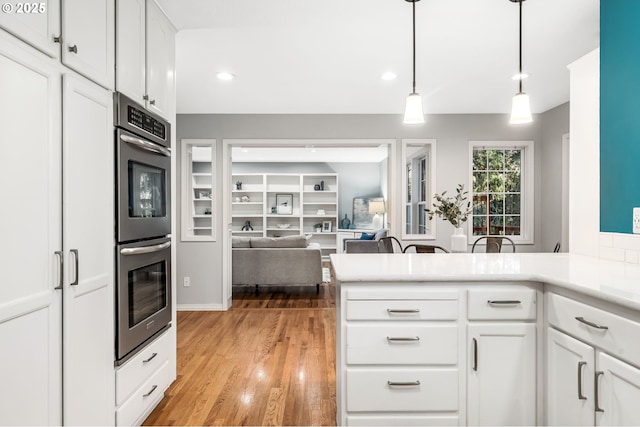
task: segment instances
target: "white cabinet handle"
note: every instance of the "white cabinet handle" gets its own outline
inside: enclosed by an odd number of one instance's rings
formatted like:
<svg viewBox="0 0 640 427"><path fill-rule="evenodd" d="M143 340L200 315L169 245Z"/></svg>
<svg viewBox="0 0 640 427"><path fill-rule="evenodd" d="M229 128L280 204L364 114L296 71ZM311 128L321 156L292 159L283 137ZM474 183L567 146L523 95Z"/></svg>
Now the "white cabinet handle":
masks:
<svg viewBox="0 0 640 427"><path fill-rule="evenodd" d="M578 363L578 399L581 400L587 400L587 399L582 393L582 371L584 366L587 365L587 362L581 361L579 362Z"/></svg>
<svg viewBox="0 0 640 427"><path fill-rule="evenodd" d="M575 317L575 319L582 323L587 325L596 329L604 330L608 330L608 327L606 326L600 325L593 322L587 320L580 316L579 317Z"/></svg>

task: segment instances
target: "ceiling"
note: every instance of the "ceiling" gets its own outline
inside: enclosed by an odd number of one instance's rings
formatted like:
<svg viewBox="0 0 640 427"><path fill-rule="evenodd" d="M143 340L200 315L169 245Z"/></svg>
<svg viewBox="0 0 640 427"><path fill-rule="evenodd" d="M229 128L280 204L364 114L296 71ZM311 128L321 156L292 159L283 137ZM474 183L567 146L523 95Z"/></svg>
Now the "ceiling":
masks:
<svg viewBox="0 0 640 427"><path fill-rule="evenodd" d="M402 0L158 0L179 30L176 41L177 113L242 113L402 114L405 100L411 89L411 3ZM416 3L417 51L417 91L423 95L426 113L506 113L510 110L511 98L517 91L517 83L510 78L518 69L518 4L507 0L423 0ZM523 69L531 75L524 83L524 90L530 95L532 111L538 114L569 100L568 64L599 46L599 0L528 0L523 3ZM220 81L214 75L219 71L227 71L237 75L233 81ZM394 71L398 77L390 82L379 78L385 71Z"/></svg>

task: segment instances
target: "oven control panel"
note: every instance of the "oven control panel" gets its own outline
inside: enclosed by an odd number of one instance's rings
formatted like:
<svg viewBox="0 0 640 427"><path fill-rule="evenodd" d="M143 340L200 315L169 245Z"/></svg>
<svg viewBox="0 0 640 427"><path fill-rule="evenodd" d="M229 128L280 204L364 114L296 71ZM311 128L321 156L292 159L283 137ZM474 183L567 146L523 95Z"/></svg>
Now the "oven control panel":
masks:
<svg viewBox="0 0 640 427"><path fill-rule="evenodd" d="M163 140L166 140L166 127L163 123L141 110L136 108L132 105L128 105L127 114L127 122L132 125L153 135Z"/></svg>

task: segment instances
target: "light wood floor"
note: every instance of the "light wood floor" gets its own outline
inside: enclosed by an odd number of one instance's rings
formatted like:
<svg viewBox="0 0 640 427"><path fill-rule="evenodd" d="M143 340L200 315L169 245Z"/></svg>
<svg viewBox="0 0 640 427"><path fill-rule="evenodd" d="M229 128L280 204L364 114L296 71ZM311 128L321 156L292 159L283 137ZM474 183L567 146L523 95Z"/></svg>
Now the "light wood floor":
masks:
<svg viewBox="0 0 640 427"><path fill-rule="evenodd" d="M314 287L283 287L261 288L257 297L253 287L234 288L233 308L226 312L177 312L177 379L167 391L163 400L147 419L144 425L335 425L335 287L332 282L321 286L319 295Z"/></svg>

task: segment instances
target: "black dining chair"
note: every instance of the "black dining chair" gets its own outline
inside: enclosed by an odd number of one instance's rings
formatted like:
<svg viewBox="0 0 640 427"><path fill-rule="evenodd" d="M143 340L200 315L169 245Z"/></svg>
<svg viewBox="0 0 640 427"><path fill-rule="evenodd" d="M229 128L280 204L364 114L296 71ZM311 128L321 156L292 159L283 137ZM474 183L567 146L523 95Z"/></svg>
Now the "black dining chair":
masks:
<svg viewBox="0 0 640 427"><path fill-rule="evenodd" d="M403 248L401 242L396 238L392 236L386 236L388 237L383 237L378 240L378 253L403 253Z"/></svg>
<svg viewBox="0 0 640 427"><path fill-rule="evenodd" d="M506 241L510 243L512 247L512 250L515 254L516 248L514 243L509 237L503 236L482 236L475 241L472 247L472 253L475 252L476 245L481 241L486 239L485 253L497 253L501 252L503 243Z"/></svg>
<svg viewBox="0 0 640 427"><path fill-rule="evenodd" d="M435 245L417 244L410 244L404 248L403 253L425 253L427 254L436 253L436 251L440 251L444 253L449 253L448 250L440 246Z"/></svg>

